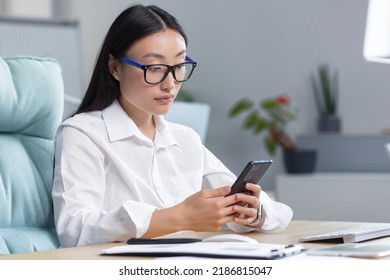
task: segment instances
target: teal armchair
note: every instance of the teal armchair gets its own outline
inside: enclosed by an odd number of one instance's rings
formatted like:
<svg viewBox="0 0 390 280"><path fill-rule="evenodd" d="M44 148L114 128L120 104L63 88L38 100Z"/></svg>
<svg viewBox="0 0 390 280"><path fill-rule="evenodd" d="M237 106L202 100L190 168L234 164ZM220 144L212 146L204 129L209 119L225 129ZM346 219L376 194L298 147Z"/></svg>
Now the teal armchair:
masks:
<svg viewBox="0 0 390 280"><path fill-rule="evenodd" d="M9 254L53 249L60 247L55 230L52 206L51 192L53 179L54 157L54 139L55 133L62 119L63 107L63 83L60 66L55 60L48 58L25 57L16 57L0 58L0 254Z"/></svg>

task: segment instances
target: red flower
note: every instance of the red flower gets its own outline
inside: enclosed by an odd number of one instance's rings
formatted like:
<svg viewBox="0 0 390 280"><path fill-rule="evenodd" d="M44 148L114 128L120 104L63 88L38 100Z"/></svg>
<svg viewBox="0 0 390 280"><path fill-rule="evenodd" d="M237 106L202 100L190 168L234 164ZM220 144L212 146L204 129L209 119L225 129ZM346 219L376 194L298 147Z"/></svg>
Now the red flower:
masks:
<svg viewBox="0 0 390 280"><path fill-rule="evenodd" d="M286 95L281 95L277 97L277 102L282 105L287 105L290 101L288 96Z"/></svg>

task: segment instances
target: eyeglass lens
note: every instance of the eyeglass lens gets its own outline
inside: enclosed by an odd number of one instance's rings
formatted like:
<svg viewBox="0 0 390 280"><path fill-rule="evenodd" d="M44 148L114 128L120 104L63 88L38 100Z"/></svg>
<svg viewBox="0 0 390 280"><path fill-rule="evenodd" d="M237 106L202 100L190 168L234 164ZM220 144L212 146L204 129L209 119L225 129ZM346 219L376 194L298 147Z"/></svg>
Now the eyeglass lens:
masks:
<svg viewBox="0 0 390 280"><path fill-rule="evenodd" d="M183 82L189 79L192 73L195 66L190 62L187 62L173 66L173 68L165 65L152 65L148 66L145 70L145 82L154 84L162 82L168 75L172 70L174 79L178 82Z"/></svg>

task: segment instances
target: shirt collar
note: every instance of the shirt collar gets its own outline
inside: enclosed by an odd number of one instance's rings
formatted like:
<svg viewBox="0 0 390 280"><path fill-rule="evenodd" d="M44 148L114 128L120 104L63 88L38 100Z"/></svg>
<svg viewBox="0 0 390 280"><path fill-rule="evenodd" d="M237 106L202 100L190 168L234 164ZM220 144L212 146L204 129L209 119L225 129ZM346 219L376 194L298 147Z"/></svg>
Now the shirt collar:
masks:
<svg viewBox="0 0 390 280"><path fill-rule="evenodd" d="M132 119L128 116L119 103L116 99L110 106L102 110L102 114L105 125L108 135L110 141L112 142L120 140L126 138L134 136L142 140L150 142L150 139L143 135L138 128ZM160 147L165 147L175 145L179 146L177 142L170 132L168 128L168 124L162 116L155 116L156 128L157 126L156 132L155 143Z"/></svg>
<svg viewBox="0 0 390 280"><path fill-rule="evenodd" d="M136 135L136 136L140 137L141 135L136 134L141 134L135 124L122 108L116 99L110 106L102 110L102 114L105 125L110 141L112 142Z"/></svg>

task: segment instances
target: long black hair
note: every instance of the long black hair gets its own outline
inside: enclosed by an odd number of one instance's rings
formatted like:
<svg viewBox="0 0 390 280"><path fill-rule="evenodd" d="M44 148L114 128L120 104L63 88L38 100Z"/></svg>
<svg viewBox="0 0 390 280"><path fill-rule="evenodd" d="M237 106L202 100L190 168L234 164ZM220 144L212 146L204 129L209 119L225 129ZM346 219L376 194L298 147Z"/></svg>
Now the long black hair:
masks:
<svg viewBox="0 0 390 280"><path fill-rule="evenodd" d="M159 7L152 5L145 6L143 5L134 5L123 11L115 20L110 27L103 43L99 54L96 63L88 88L80 106L75 114L98 110L102 110L112 104L114 100L120 96L119 82L113 78L109 70L108 62L110 54L116 57L127 52L136 41L150 35L164 30L168 28L176 31L182 35L187 46L187 37L183 29L175 17Z"/></svg>

